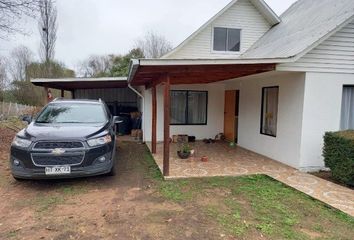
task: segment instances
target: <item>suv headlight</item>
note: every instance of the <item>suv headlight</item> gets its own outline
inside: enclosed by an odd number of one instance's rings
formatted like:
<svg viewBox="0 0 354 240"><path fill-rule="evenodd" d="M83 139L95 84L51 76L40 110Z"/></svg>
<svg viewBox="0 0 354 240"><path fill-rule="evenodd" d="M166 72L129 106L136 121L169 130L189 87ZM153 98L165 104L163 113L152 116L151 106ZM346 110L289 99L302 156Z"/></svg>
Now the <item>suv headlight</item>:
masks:
<svg viewBox="0 0 354 240"><path fill-rule="evenodd" d="M20 138L16 136L13 141L12 144L14 146L20 147L23 148L27 148L31 145L32 141L26 139Z"/></svg>
<svg viewBox="0 0 354 240"><path fill-rule="evenodd" d="M112 140L111 136L109 135L107 135L105 136L93 139L88 140L87 142L90 147L91 147L107 144L111 142Z"/></svg>

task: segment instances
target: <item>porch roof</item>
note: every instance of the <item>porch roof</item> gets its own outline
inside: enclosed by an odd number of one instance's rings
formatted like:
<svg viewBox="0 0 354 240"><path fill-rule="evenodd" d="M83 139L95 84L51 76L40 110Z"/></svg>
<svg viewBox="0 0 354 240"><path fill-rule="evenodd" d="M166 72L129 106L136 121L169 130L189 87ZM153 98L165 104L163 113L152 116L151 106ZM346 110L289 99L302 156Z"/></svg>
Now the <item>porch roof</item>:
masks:
<svg viewBox="0 0 354 240"><path fill-rule="evenodd" d="M175 60L171 61L170 59L142 59L136 60L137 59L131 61L130 72L128 78L128 82L132 85L144 85L145 87L149 87L160 84L164 81L164 76L168 75L170 80L170 84L194 84L211 83L261 73L275 70L276 64L277 63L267 62L239 61L223 59L211 60Z"/></svg>
<svg viewBox="0 0 354 240"><path fill-rule="evenodd" d="M117 88L123 88L127 87L127 77L116 77L114 78L69 78L47 79L44 78L40 79L31 79L31 81L34 85L39 86L51 88L71 91L77 89L94 89Z"/></svg>

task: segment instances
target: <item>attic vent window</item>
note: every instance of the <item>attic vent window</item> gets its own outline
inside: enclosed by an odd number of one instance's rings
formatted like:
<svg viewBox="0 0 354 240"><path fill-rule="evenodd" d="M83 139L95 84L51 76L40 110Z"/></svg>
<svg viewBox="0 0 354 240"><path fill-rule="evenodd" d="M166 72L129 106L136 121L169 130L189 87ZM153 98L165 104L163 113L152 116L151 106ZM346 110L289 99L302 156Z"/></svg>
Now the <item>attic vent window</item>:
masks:
<svg viewBox="0 0 354 240"><path fill-rule="evenodd" d="M214 30L214 34L213 49L214 51L233 52L239 52L240 50L241 30L242 29L223 28L219 27L215 27Z"/></svg>

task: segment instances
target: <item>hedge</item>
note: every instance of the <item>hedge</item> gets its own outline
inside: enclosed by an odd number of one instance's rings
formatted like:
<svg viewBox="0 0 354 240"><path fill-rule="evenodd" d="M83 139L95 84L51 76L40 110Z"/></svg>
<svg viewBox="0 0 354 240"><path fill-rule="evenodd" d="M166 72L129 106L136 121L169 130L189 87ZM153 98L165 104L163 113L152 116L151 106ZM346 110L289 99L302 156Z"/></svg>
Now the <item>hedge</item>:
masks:
<svg viewBox="0 0 354 240"><path fill-rule="evenodd" d="M345 184L349 185L354 186L354 132L352 129L351 131L331 132L327 132L324 137L324 142L323 155L326 167L330 168L333 178L338 181Z"/></svg>

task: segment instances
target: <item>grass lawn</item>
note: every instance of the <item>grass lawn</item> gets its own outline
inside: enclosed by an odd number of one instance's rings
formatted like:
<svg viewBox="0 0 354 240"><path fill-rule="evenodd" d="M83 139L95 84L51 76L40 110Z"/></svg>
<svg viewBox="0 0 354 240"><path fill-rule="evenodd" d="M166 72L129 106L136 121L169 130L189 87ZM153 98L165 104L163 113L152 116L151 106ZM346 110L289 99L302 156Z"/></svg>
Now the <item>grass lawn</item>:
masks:
<svg viewBox="0 0 354 240"><path fill-rule="evenodd" d="M184 208L189 209L187 214L201 216L215 230L220 231L220 237L231 237L237 239L287 239L354 239L354 218L332 208L306 195L264 175L259 175L243 177L219 177L196 179L187 179L171 181L163 181L161 174L149 153L147 153L146 158L149 166L148 177L152 179L154 186L162 199L178 204ZM170 214L171 217L182 217L175 214Z"/></svg>

